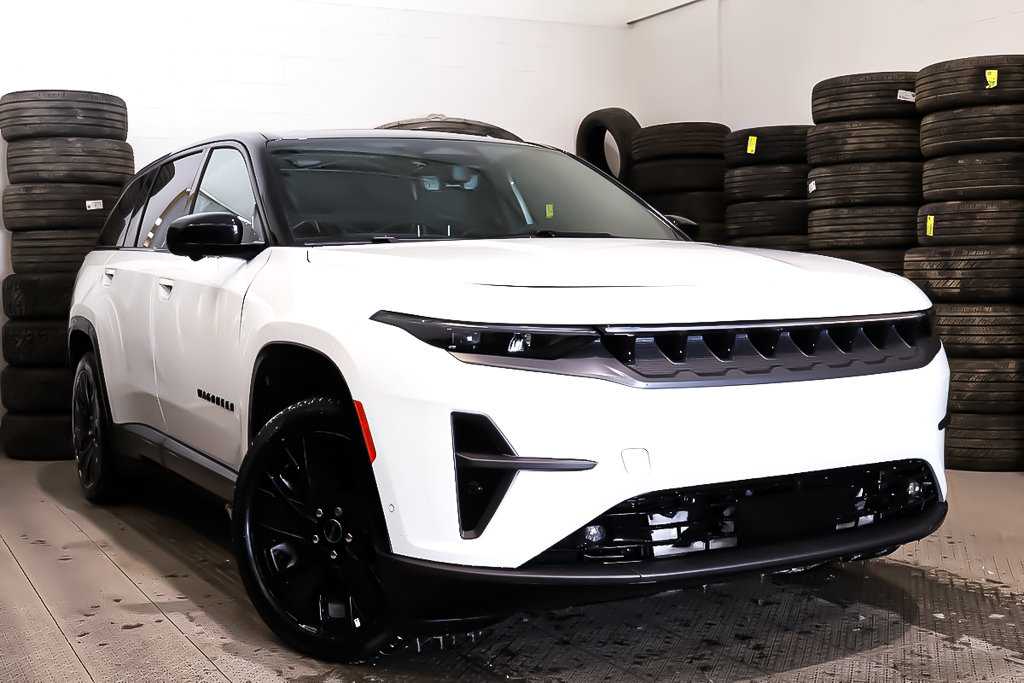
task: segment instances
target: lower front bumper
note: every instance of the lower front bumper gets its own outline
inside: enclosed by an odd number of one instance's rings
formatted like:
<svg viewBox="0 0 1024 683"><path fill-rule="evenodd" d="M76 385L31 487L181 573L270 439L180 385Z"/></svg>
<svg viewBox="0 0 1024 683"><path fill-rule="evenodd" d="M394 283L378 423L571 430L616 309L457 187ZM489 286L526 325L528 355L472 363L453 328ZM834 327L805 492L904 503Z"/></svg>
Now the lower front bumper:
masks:
<svg viewBox="0 0 1024 683"><path fill-rule="evenodd" d="M629 563L557 565L512 569L452 565L381 553L377 564L391 603L399 617L410 623L455 622L501 616L529 609L549 609L653 594L684 586L808 566L827 561L860 559L886 554L902 544L925 537L939 528L949 508L945 502L936 502L920 514L881 525L842 531L825 537L795 540L752 548L731 548L681 557Z"/></svg>

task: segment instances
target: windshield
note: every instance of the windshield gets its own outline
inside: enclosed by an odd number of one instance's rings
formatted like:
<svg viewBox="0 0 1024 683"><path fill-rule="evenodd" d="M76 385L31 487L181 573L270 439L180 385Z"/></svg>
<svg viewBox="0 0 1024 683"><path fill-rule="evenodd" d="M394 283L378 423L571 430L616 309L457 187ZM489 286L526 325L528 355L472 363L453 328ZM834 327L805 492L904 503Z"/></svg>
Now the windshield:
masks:
<svg viewBox="0 0 1024 683"><path fill-rule="evenodd" d="M406 138L340 138L278 141L268 144L272 179L293 239L302 244L430 239L469 239L519 237L610 237L681 240L669 225L609 180L566 154L543 148L490 141Z"/></svg>

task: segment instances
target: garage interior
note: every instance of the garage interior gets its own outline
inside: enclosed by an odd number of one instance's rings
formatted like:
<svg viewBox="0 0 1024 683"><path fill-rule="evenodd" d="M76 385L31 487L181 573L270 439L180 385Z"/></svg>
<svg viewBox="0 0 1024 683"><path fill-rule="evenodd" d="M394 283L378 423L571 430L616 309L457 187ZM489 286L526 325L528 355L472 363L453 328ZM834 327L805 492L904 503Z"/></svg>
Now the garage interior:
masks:
<svg viewBox="0 0 1024 683"><path fill-rule="evenodd" d="M410 642L406 649L367 665L336 665L300 656L281 645L253 610L235 568L224 505L167 474L154 472L126 504L96 508L82 499L71 460L0 458L0 681L498 680L847 681L1024 681L1024 472L949 470L949 515L940 530L883 558L815 567L803 572L737 579L635 600L516 615L482 631ZM136 168L196 140L227 131L368 128L437 113L489 122L529 140L576 152L578 126L590 112L621 106L645 126L676 122L720 122L735 132L770 126L810 126L812 88L826 79L848 74L919 70L948 59L1023 53L1024 9L1017 0L772 0L595 0L553 3L536 0L265 0L240 5L189 0L166 6L104 0L20 6L0 50L9 67L0 78L0 92L54 88L98 91L124 98ZM10 257L11 231L0 231L1 278L15 272ZM605 150L614 173L621 153L609 134ZM7 144L0 145L0 165L7 169ZM1012 292L1005 304L1024 303Z"/></svg>

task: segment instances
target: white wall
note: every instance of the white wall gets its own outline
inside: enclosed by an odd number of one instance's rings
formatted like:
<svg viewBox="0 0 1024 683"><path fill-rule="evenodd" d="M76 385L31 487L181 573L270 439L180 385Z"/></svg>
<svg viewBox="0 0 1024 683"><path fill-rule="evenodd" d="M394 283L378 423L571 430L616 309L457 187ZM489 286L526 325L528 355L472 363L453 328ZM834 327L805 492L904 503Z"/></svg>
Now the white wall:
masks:
<svg viewBox="0 0 1024 683"><path fill-rule="evenodd" d="M628 100L624 53L628 29L623 26L598 26L368 7L324 0L178 0L174 2L78 1L23 3L8 16L4 40L0 42L0 91L47 88L98 90L122 96L129 106L129 135L139 166L186 143L231 130L372 127L388 121L440 113L489 121L531 139L565 147L572 146L577 123L589 110Z"/></svg>
<svg viewBox="0 0 1024 683"><path fill-rule="evenodd" d="M862 72L897 70L915 71L938 61L976 55L1024 53L1024 0L702 0L694 4L635 25L629 35L630 71L633 75L633 100L641 103L635 113L642 124L687 120L716 120L730 125L734 130L753 126L810 122L810 92L816 82L832 76Z"/></svg>

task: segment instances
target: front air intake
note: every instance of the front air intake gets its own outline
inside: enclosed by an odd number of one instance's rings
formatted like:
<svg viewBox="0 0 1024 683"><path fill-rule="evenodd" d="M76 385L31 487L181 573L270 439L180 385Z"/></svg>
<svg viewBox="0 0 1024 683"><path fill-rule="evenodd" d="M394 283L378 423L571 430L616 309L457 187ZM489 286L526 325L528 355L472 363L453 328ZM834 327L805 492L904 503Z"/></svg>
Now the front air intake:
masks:
<svg viewBox="0 0 1024 683"><path fill-rule="evenodd" d="M451 415L460 531L463 538L471 539L479 536L484 530L515 477L516 469L495 465L501 460L515 457L514 451L489 418L483 415L456 412Z"/></svg>

